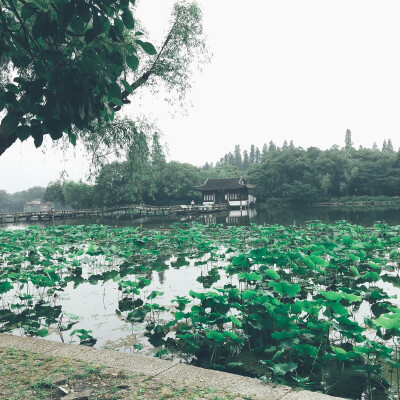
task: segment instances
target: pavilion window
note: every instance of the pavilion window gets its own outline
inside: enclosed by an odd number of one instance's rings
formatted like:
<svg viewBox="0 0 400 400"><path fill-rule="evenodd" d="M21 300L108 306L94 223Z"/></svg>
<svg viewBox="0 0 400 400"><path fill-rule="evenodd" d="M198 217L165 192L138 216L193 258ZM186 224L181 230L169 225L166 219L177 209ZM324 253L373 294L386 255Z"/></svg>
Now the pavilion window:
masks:
<svg viewBox="0 0 400 400"><path fill-rule="evenodd" d="M205 194L204 197L204 201L214 201L214 194Z"/></svg>

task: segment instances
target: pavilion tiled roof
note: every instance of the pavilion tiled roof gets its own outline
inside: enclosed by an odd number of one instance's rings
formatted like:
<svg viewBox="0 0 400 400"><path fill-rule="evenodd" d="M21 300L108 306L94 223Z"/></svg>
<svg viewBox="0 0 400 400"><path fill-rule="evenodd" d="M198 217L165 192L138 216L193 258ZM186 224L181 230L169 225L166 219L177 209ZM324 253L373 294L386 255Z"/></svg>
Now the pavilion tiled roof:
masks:
<svg viewBox="0 0 400 400"><path fill-rule="evenodd" d="M242 177L237 177L233 178L221 178L207 179L203 185L193 187L197 190L203 191L206 190L218 190L239 189L246 188L251 189L255 187L255 185L247 184Z"/></svg>

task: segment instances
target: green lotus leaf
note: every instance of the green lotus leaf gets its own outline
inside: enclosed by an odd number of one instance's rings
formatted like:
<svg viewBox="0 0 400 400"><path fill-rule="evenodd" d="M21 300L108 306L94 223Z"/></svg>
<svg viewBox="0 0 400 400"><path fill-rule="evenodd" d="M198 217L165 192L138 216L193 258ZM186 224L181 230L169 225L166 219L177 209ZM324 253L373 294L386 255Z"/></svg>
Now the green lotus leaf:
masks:
<svg viewBox="0 0 400 400"><path fill-rule="evenodd" d="M360 276L360 274L358 270L355 266L351 266L349 267L350 271L352 271L355 276L358 277Z"/></svg>
<svg viewBox="0 0 400 400"><path fill-rule="evenodd" d="M268 285L274 289L274 290L282 295L286 295L290 297L293 297L302 290L299 284L290 284L286 282L280 282L270 281Z"/></svg>
<svg viewBox="0 0 400 400"><path fill-rule="evenodd" d="M302 354L308 355L314 358L317 356L318 352L318 348L314 346L307 344L299 344L294 346L293 347L293 348Z"/></svg>
<svg viewBox="0 0 400 400"><path fill-rule="evenodd" d="M270 277L268 278L276 280L280 279L280 275L275 271L271 269L262 270L262 272L260 268L260 272L265 276Z"/></svg>
<svg viewBox="0 0 400 400"><path fill-rule="evenodd" d="M353 261L357 262L360 261L360 257L359 257L354 254L351 253L347 255L349 259L350 258Z"/></svg>
<svg viewBox="0 0 400 400"><path fill-rule="evenodd" d="M273 369L274 373L278 375L284 375L289 372L291 372L298 368L298 364L293 362L289 363L286 363L274 364Z"/></svg>
<svg viewBox="0 0 400 400"><path fill-rule="evenodd" d="M239 279L242 279L250 281L260 281L264 278L263 277L262 275L255 272L250 272L252 273L240 273L237 275Z"/></svg>
<svg viewBox="0 0 400 400"><path fill-rule="evenodd" d="M375 322L376 326L381 327L388 330L400 330L400 314L384 314L379 317Z"/></svg>
<svg viewBox="0 0 400 400"><path fill-rule="evenodd" d="M337 354L342 354L344 355L348 352L342 348L339 347L331 346L333 351Z"/></svg>
<svg viewBox="0 0 400 400"><path fill-rule="evenodd" d="M341 293L330 291L326 291L318 290L317 292L319 293L328 300L331 301L337 301L341 300L344 296L343 297L343 293Z"/></svg>
<svg viewBox="0 0 400 400"><path fill-rule="evenodd" d="M206 332L206 336L208 339L212 339L216 341L217 342L224 342L226 337L223 333L213 330L209 330L211 331Z"/></svg>
<svg viewBox="0 0 400 400"><path fill-rule="evenodd" d="M313 264L324 267L328 267L329 266L329 262L328 262L321 257L316 255L312 255L310 256L311 260L315 263Z"/></svg>
<svg viewBox="0 0 400 400"><path fill-rule="evenodd" d="M242 323L233 315L229 315L230 320L231 318L232 323L239 327L242 327Z"/></svg>

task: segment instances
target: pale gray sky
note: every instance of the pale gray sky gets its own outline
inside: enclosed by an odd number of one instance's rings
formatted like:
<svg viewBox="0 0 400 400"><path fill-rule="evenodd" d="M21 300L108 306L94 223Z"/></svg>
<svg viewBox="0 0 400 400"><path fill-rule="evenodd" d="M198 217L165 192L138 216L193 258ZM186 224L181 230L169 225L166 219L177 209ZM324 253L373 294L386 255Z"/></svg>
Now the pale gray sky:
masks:
<svg viewBox="0 0 400 400"><path fill-rule="evenodd" d="M381 146L384 139L391 138L396 150L400 144L398 137L400 130L400 25L398 21L400 6L398 0L375 1L361 0L302 0L252 0L246 3L236 0L201 0L207 42L213 57L202 73L196 75L196 82L189 96L193 106L183 115L172 116L170 111L176 111L160 99L147 96L141 100L141 109L155 121L163 133L169 149L169 159L201 165L208 161L216 161L238 143L245 150L252 144L259 146L272 140L280 146L285 139L303 147L316 146L324 149L336 144L343 145L346 128L351 129L354 145L371 147L374 141ZM12 192L36 185L45 185L65 168L71 179L85 178L86 167L82 165L79 150L67 152L66 159L62 153L50 150L44 155L30 143L18 144L0 157L0 188ZM155 32L156 41L166 29L171 0L142 0L138 7L139 15L150 32Z"/></svg>

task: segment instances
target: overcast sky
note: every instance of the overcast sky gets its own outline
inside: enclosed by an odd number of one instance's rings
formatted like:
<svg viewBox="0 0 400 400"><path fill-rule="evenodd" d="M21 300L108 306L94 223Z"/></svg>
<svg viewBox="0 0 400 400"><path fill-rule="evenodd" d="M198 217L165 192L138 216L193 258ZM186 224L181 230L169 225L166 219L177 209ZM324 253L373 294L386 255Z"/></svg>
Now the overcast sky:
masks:
<svg viewBox="0 0 400 400"><path fill-rule="evenodd" d="M211 63L206 65L202 74L195 74L196 82L189 97L193 105L185 114L171 115L178 110L151 96L141 99L142 108L157 124L163 133L169 150L168 159L202 165L207 161L216 161L239 143L243 151L253 144L260 147L271 140L280 146L285 139L303 147L315 146L325 150L335 144L343 146L346 129L351 129L354 146L372 147L374 141L381 147L383 140L391 138L396 151L400 144L400 44L400 1L337 0L333 1L317 0L253 0L246 2L235 0L201 0L208 46L213 55ZM87 167L79 150L64 152L51 149L44 154L30 142L15 145L0 157L0 188L12 193L36 185L45 186L51 180L57 179L64 169L71 179L85 179ZM171 0L142 0L138 7L138 14L156 42L166 30Z"/></svg>

